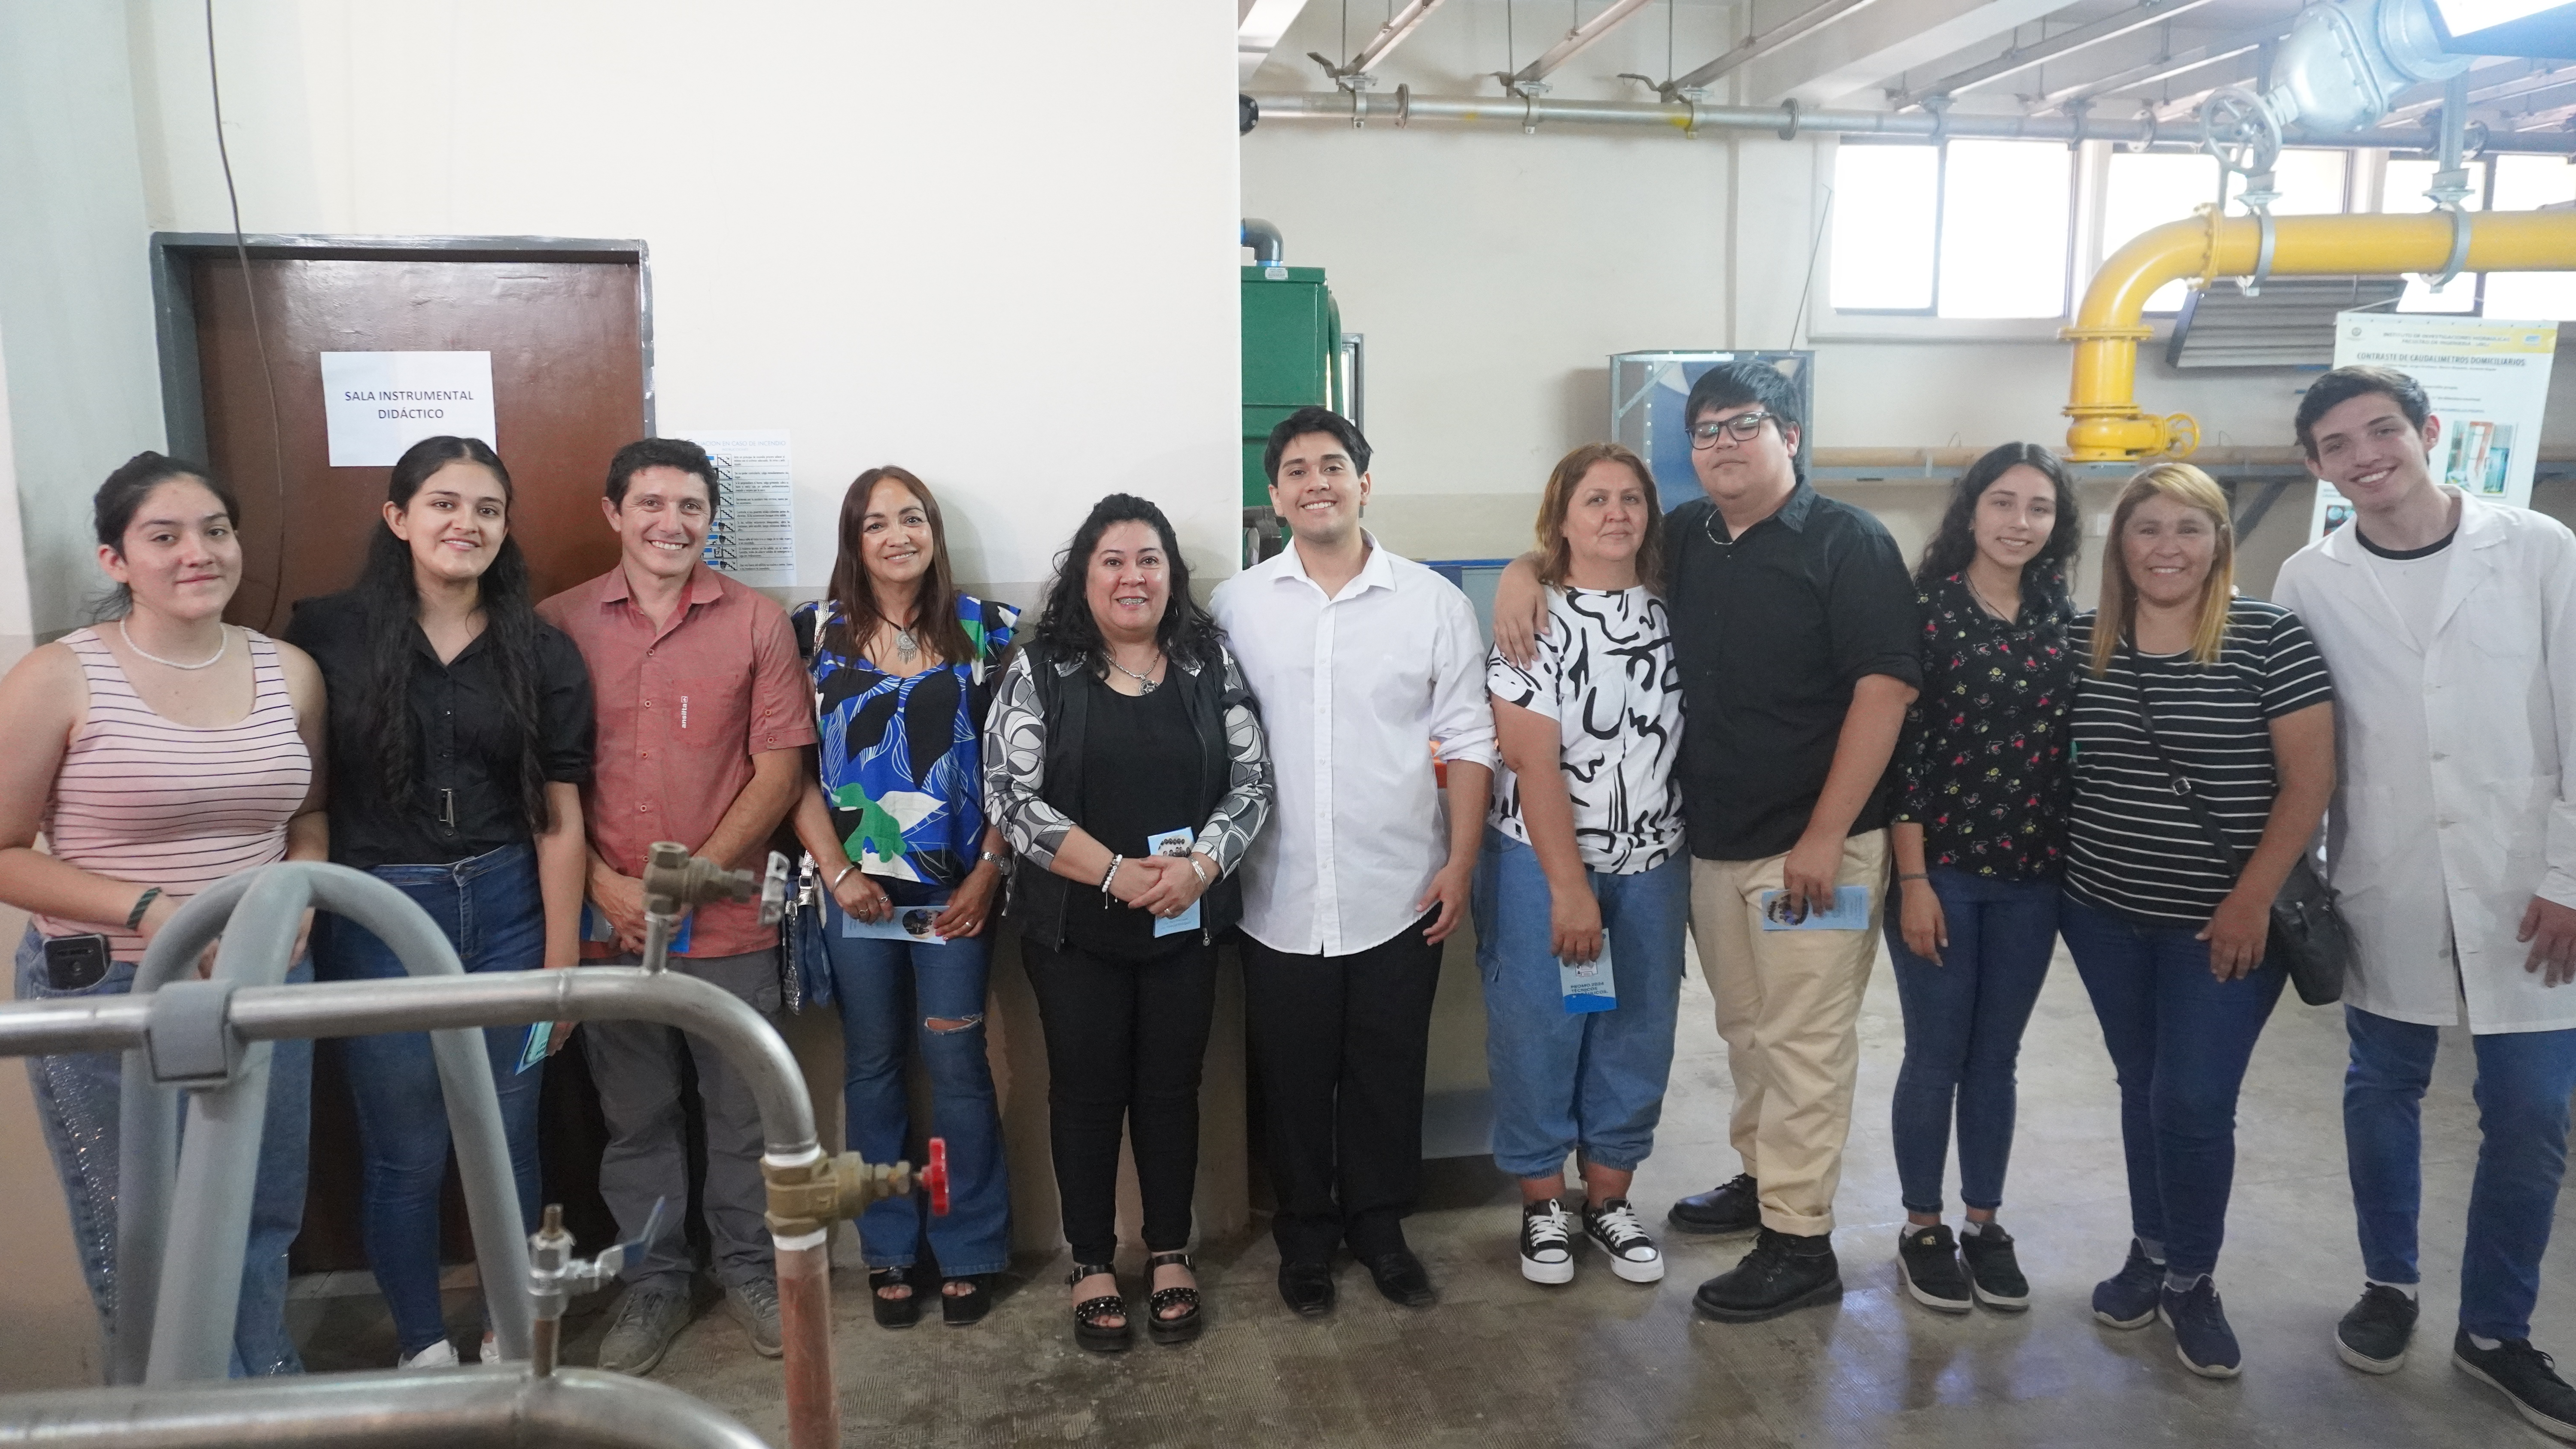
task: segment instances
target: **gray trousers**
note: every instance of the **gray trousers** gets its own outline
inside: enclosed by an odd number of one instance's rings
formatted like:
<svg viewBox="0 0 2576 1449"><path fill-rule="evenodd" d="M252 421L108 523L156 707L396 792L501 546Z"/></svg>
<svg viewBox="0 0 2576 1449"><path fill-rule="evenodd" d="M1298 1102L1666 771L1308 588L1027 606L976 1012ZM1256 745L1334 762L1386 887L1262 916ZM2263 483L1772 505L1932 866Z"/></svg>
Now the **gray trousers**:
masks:
<svg viewBox="0 0 2576 1449"><path fill-rule="evenodd" d="M578 1035L599 1093L609 1135L601 1166L600 1188L625 1240L641 1231L657 1199L669 1199L661 1235L622 1273L628 1284L684 1291L694 1266L679 1217L687 1202L689 1166L680 1089L683 1046L695 1065L704 1118L706 1162L702 1204L717 1279L727 1287L773 1277L774 1257L765 1221L765 1189L759 1166L765 1148L757 1105L748 1085L713 1046L671 1027L640 1020L585 1022ZM777 954L775 949L728 957L670 958L670 969L721 987L769 1017L781 1009ZM611 964L633 965L636 957L621 957Z"/></svg>

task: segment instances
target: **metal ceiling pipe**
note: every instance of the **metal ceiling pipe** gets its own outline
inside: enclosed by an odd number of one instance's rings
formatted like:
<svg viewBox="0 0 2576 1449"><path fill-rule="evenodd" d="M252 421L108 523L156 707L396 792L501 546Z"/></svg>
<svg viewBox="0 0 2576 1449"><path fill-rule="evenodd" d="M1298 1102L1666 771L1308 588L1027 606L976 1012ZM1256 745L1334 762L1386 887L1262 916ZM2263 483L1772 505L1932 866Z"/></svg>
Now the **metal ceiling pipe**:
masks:
<svg viewBox="0 0 2576 1449"><path fill-rule="evenodd" d="M1268 93L1254 96L1263 121L1330 122L1362 126L1375 119L1402 126L1423 120L1534 128L1545 124L1661 127L1687 135L1706 129L1765 132L1787 139L1808 132L1932 141L1953 138L2137 142L2144 139L2137 123L2062 116L1946 114L1705 105L1682 100L1667 103L1509 97L1432 97L1401 92L1393 97L1356 91ZM2322 133L2286 127L2285 142L2290 146L2430 152L2439 147L2438 132L2422 127L2351 133ZM2576 156L2576 132L2556 133L2497 133L2485 151ZM2193 150L2197 147L2177 141L2158 144L2154 150Z"/></svg>
<svg viewBox="0 0 2576 1449"><path fill-rule="evenodd" d="M2196 218L2159 225L2129 242L2101 266L2062 337L2076 344L2069 406L2068 459L2079 462L2130 461L2162 453L2188 454L2197 443L2198 423L2186 413L2155 417L2141 412L2134 399L2137 344L2153 334L2142 320L2144 304L2158 288L2173 280L2248 275L2256 270L2265 230L2255 217L2221 217L2206 209ZM2441 271L2451 260L2457 223L2469 228L2464 271L2576 271L2576 211L2384 215L2287 216L2272 218L2270 276L2380 274Z"/></svg>
<svg viewBox="0 0 2576 1449"><path fill-rule="evenodd" d="M448 1449L463 1444L559 1449L764 1449L764 1441L718 1409L655 1381L595 1370L561 1368L541 1379L520 1370L385 1371L251 1379L158 1388L124 1387L0 1396L0 1445L39 1444L68 1449L261 1449L290 1444L299 1449Z"/></svg>

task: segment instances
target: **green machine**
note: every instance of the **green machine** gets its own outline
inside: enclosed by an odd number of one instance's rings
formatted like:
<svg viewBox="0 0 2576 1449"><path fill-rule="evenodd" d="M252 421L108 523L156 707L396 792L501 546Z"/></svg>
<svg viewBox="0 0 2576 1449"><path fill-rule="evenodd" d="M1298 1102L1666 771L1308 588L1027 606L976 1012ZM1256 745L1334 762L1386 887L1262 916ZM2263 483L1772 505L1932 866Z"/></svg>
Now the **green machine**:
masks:
<svg viewBox="0 0 2576 1449"><path fill-rule="evenodd" d="M1265 222L1246 220L1243 243L1254 248L1261 262L1241 269L1243 493L1246 565L1275 554L1279 546L1279 521L1269 510L1268 481L1261 464L1270 429L1300 406L1321 405L1351 417L1354 359L1347 359L1338 310L1321 268L1287 267L1280 260L1279 234Z"/></svg>

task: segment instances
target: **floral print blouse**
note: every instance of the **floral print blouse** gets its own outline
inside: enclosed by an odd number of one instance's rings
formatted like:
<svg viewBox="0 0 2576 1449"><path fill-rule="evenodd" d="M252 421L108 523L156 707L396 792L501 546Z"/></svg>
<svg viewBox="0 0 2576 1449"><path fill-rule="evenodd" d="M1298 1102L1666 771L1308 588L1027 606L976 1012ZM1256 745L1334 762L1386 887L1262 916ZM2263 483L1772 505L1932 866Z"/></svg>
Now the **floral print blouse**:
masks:
<svg viewBox="0 0 2576 1449"><path fill-rule="evenodd" d="M1951 575L1919 593L1924 684L1909 712L1896 756L1901 785L1893 819L1924 828L1926 866L2005 880L2028 881L2055 875L2060 866L2067 830L2068 713L2080 665L2067 639L2073 611L2060 590L2026 585L2019 620L2006 623L1981 605L1963 573Z"/></svg>

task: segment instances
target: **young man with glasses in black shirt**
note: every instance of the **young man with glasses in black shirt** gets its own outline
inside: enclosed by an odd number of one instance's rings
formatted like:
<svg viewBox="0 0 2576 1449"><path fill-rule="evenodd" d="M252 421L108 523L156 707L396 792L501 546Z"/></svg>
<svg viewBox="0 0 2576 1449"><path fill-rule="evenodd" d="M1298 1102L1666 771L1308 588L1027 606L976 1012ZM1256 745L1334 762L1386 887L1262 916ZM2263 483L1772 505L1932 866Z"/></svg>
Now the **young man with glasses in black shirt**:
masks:
<svg viewBox="0 0 2576 1449"><path fill-rule="evenodd" d="M1671 510L1667 577L1662 581L1686 705L1678 774L1693 862L1691 924L1728 1052L1736 1097L1730 1134L1745 1171L1727 1184L1675 1203L1670 1221L1685 1232L1760 1235L1739 1267L1702 1285L1695 1300L1702 1311L1726 1321L1753 1321L1840 1297L1831 1217L1858 1065L1857 1013L1875 956L1887 867L1887 767L1920 677L1914 592L1895 541L1868 512L1814 492L1795 465L1802 422L1790 382L1770 366L1744 360L1714 367L1694 384L1687 401L1694 475L1705 494ZM1528 561L1508 569L1494 607L1497 644L1508 658L1526 655L1544 603ZM1833 911L1848 890L1857 913L1840 927L1780 927Z"/></svg>

